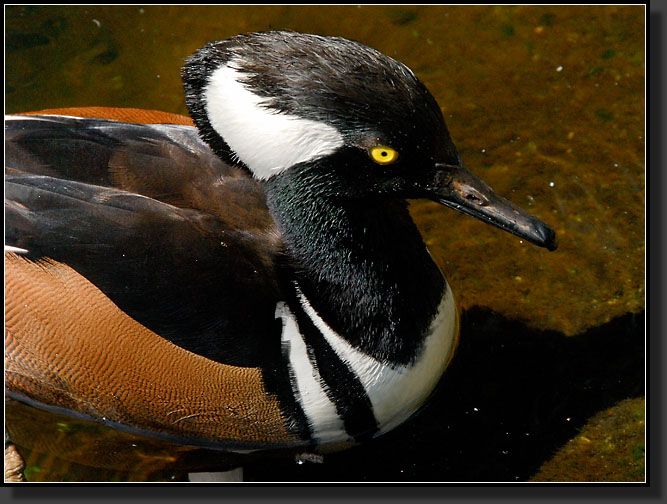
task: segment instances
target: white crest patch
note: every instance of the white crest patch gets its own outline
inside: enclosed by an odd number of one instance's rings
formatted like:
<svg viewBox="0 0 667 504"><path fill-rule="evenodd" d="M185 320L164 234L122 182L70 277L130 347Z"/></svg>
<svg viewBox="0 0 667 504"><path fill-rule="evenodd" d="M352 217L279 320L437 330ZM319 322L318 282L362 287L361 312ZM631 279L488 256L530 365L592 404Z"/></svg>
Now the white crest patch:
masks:
<svg viewBox="0 0 667 504"><path fill-rule="evenodd" d="M252 172L257 179L264 180L298 163L314 160L331 154L343 145L342 135L333 127L324 123L301 118L294 115L280 113L266 106L269 100L253 93L242 84L244 74L237 69L234 60L213 72L204 91L207 115L212 126L225 141L236 155Z"/></svg>
<svg viewBox="0 0 667 504"><path fill-rule="evenodd" d="M408 366L389 366L360 351L331 329L312 307L306 298L297 287L297 292L303 308L340 358L349 365L364 386L373 407L373 411L380 428L380 433L389 431L407 419L427 398L433 390L442 376L454 347L457 330L457 315L452 292L448 284L436 315L430 325L429 334L414 363Z"/></svg>
<svg viewBox="0 0 667 504"><path fill-rule="evenodd" d="M326 394L322 386L322 380L317 369L313 367L309 357L307 348L299 329L295 317L284 302L279 302L276 306L275 317L283 320L282 342L289 344L289 364L292 372L291 377L293 391L309 422L312 432L313 438L323 442L350 439L345 430L343 422L336 410L335 406Z"/></svg>

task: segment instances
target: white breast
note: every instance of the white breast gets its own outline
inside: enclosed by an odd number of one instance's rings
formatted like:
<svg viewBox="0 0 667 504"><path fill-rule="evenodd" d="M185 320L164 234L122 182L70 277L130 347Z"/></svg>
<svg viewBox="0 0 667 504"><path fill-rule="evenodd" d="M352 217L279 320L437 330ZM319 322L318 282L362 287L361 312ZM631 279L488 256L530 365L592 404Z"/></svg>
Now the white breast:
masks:
<svg viewBox="0 0 667 504"><path fill-rule="evenodd" d="M295 283L298 298L305 312L336 353L358 378L370 400L379 429L377 434L387 432L404 421L419 408L436 386L444 371L453 351L458 330L458 319L452 292L448 284L437 312L430 325L429 333L413 363L405 366L394 366L383 363L353 347L342 337L333 331L312 307ZM282 341L290 347L288 353L293 391L311 426L313 437L321 442L332 442L350 439L333 403L324 390L325 385L308 351L293 314L284 303L278 303L275 316L283 321Z"/></svg>
<svg viewBox="0 0 667 504"><path fill-rule="evenodd" d="M331 329L319 316L302 293L298 291L300 300L306 312L341 359L349 365L364 386L372 405L380 430L378 434L389 431L404 421L423 403L433 390L443 374L454 348L458 327L458 319L452 291L447 283L445 293L429 329L429 334L414 363L408 366L393 366L387 365L359 351Z"/></svg>

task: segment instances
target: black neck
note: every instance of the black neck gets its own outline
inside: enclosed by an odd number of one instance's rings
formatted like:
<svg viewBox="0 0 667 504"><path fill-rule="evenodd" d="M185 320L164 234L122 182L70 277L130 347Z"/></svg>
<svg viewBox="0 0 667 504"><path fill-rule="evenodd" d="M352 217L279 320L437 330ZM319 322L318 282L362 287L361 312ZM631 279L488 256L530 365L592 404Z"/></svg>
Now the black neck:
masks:
<svg viewBox="0 0 667 504"><path fill-rule="evenodd" d="M269 208L281 231L290 261L290 276L297 279L300 289L313 307L331 328L357 348L386 363L407 364L414 360L443 295L445 286L444 278L430 256L403 200L347 199L342 188L336 187L335 177L324 170L316 176L307 168L295 168L273 177L267 182L266 191Z"/></svg>

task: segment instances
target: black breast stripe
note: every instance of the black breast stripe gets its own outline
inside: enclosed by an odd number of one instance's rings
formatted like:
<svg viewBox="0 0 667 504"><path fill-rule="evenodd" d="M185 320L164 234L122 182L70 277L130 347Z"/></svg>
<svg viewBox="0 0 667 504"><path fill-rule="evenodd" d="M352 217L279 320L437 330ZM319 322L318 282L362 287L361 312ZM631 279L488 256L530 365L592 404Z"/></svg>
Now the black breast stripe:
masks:
<svg viewBox="0 0 667 504"><path fill-rule="evenodd" d="M268 392L278 396L282 411L288 420L287 429L305 441L312 440L312 432L305 414L294 395L292 384L294 381L293 373L290 368L289 363L289 343L281 342L281 358L273 361L271 365L266 365L263 369L264 384ZM280 335L284 329L282 319L276 319L275 323L277 327L277 334ZM280 342L280 336L275 340Z"/></svg>
<svg viewBox="0 0 667 504"><path fill-rule="evenodd" d="M370 438L379 430L371 402L362 384L359 379L350 368L338 355L330 345L296 298L295 293L291 306L293 313L296 318L299 330L306 344L312 365L318 371L323 382L323 389L335 406L338 413L342 419L347 433L357 441L361 442Z"/></svg>

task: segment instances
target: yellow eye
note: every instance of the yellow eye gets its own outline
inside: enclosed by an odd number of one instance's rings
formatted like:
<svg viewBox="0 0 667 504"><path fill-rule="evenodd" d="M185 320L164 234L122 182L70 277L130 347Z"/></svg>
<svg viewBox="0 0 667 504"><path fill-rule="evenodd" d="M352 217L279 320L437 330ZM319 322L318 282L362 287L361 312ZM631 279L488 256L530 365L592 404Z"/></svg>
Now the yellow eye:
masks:
<svg viewBox="0 0 667 504"><path fill-rule="evenodd" d="M370 155L373 160L377 163L382 165L389 164L395 162L398 158L398 152L392 148L387 146L375 146L370 149Z"/></svg>

